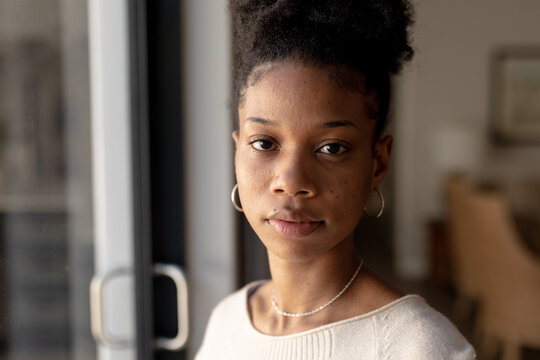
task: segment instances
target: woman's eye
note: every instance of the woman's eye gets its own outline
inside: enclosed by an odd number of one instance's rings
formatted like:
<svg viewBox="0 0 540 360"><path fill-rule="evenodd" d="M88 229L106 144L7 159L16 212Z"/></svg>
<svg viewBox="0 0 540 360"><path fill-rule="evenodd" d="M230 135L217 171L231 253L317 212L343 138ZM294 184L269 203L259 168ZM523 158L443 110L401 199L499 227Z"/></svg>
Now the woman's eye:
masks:
<svg viewBox="0 0 540 360"><path fill-rule="evenodd" d="M320 148L319 150L321 153L333 155L341 154L347 150L346 147L339 143L328 143Z"/></svg>
<svg viewBox="0 0 540 360"><path fill-rule="evenodd" d="M266 140L256 140L252 142L251 145L254 149L261 151L266 151L273 150L275 147L274 143L272 141Z"/></svg>

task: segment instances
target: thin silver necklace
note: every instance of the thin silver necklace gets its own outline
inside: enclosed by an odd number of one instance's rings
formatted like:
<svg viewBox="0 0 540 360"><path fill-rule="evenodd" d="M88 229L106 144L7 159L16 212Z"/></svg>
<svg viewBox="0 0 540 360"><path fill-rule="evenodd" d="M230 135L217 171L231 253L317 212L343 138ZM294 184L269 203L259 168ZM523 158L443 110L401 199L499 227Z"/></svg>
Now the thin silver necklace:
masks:
<svg viewBox="0 0 540 360"><path fill-rule="evenodd" d="M274 289L272 289L271 300L272 305L275 311L279 314L283 316L290 317L304 317L309 316L318 312L324 309L329 306L334 302L348 289L355 279L360 271L362 267L363 263L363 259L361 259L360 263L357 268L353 275L343 289L334 297L330 301L316 309L308 312L300 313L291 313L283 311L279 308L277 303L275 299L275 294Z"/></svg>

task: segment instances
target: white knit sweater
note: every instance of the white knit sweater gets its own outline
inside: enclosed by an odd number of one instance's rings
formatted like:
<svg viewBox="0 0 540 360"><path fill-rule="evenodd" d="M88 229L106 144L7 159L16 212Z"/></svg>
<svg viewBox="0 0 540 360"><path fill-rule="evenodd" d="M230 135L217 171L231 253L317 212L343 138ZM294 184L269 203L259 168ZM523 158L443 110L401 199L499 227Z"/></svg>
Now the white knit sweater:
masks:
<svg viewBox="0 0 540 360"><path fill-rule="evenodd" d="M247 310L247 298L249 290L261 282L249 284L220 302L211 315L202 346L195 360L226 360L230 359L247 360L292 360L298 359L321 360L351 360L355 359L382 360L398 359L417 360L467 360L475 358L474 349L451 323L448 319L425 303L423 299L416 295L408 295L372 312L292 335L280 336L271 336L260 333L252 326Z"/></svg>

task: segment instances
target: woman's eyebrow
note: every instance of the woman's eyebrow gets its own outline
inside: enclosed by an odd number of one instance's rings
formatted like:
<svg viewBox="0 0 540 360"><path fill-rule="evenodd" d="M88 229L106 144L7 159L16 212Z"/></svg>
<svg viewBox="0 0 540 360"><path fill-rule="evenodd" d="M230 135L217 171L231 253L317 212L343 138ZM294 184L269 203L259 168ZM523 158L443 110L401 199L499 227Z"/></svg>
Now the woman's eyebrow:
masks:
<svg viewBox="0 0 540 360"><path fill-rule="evenodd" d="M276 122L271 120L255 117L249 117L245 119L248 121L265 125L275 126L276 124Z"/></svg>
<svg viewBox="0 0 540 360"><path fill-rule="evenodd" d="M358 129L357 125L354 123L350 121L346 120L340 120L338 121L334 121L326 122L322 124L322 127L327 128L333 128L337 127L350 126L355 128Z"/></svg>

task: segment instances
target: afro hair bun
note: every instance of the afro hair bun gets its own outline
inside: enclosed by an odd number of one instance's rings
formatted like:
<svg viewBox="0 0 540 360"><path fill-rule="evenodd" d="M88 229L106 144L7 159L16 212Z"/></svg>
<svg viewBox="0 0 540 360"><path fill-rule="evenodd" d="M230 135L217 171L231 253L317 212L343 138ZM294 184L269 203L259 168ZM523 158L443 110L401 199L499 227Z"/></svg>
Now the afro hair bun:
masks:
<svg viewBox="0 0 540 360"><path fill-rule="evenodd" d="M233 20L234 62L233 75L236 94L244 87L253 69L262 64L294 57L302 61L316 65L344 65L361 72L376 85L380 80L400 71L404 62L412 58L414 50L410 47L408 30L413 21L412 7L408 0L229 0Z"/></svg>

